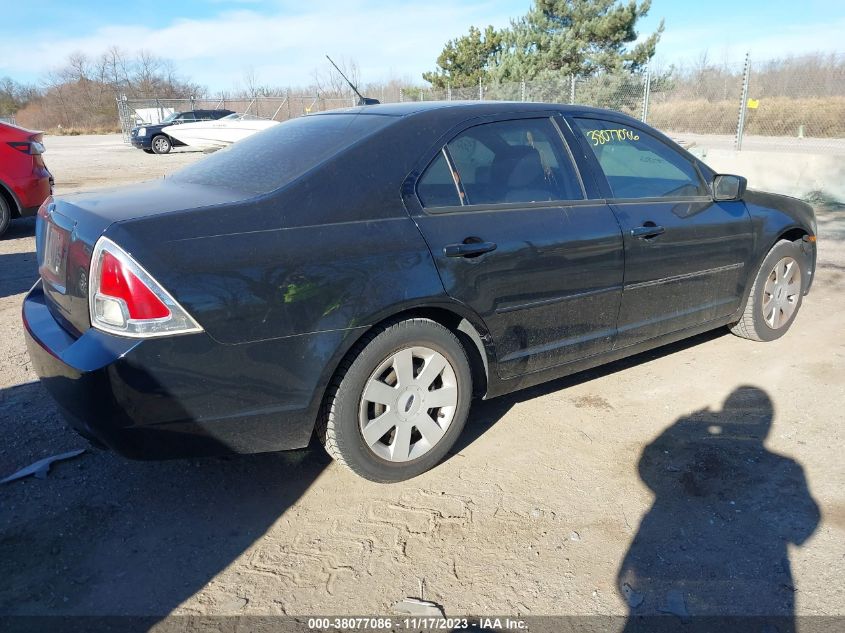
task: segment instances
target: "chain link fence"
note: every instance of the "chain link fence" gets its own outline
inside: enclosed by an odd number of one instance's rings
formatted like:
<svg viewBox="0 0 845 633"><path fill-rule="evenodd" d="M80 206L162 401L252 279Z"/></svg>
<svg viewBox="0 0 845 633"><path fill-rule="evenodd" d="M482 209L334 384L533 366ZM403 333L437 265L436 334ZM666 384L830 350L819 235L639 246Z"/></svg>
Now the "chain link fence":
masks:
<svg viewBox="0 0 845 633"><path fill-rule="evenodd" d="M357 99L350 97L338 97L328 98L317 95L287 94L279 97L200 99L132 99L122 98L117 100L118 115L123 136L125 142L129 142L132 127L144 123L159 123L172 113L196 110L230 110L237 113L247 113L263 118L282 121L312 113L354 106Z"/></svg>
<svg viewBox="0 0 845 633"><path fill-rule="evenodd" d="M807 60L755 62L748 57L741 64L703 65L696 68L657 72L600 75L586 78L567 76L539 81L486 84L471 87L436 89L420 87L370 89L366 94L383 102L455 100L531 101L585 105L621 111L653 125L685 146L706 149L759 150L845 154L845 61L839 54ZM172 111L223 108L281 121L310 113L352 106L357 99L352 96L323 96L288 92L278 97L259 97L254 99L180 100L117 100L121 126L127 139L129 130L151 113L161 113L159 120Z"/></svg>
<svg viewBox="0 0 845 633"><path fill-rule="evenodd" d="M799 146L809 150L845 152L845 65L833 63L835 59L828 58L815 67L805 68L800 74L765 63L756 64L752 61L748 75L748 96L744 105L742 150L758 146L773 149L793 149Z"/></svg>
<svg viewBox="0 0 845 633"><path fill-rule="evenodd" d="M651 73L574 77L446 90L415 89L403 91L403 100L409 101L442 99L535 101L584 105L617 110L645 121L686 146L712 149L759 150L845 154L845 66L840 58L833 56L811 72L769 62L754 63L749 57L742 63L660 74Z"/></svg>
<svg viewBox="0 0 845 633"><path fill-rule="evenodd" d="M240 98L197 99L193 98L177 99L140 99L124 97L117 99L118 118L125 143L129 141L129 133L133 127L142 123L158 123L171 113L204 109L224 109L239 113L247 113L264 118L282 121L312 113L355 106L358 100L356 95L332 95L304 93L288 90L277 96L261 96ZM369 96L379 99L383 104L403 101L400 87L391 85L378 87L367 91Z"/></svg>

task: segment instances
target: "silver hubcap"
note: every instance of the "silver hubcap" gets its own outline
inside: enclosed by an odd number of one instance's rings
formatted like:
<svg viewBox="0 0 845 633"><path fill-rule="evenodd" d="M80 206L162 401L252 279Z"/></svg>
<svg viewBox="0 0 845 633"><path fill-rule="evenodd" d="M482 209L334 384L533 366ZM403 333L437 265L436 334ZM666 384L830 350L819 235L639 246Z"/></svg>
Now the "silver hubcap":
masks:
<svg viewBox="0 0 845 633"><path fill-rule="evenodd" d="M166 150L168 144L166 140L162 139L159 138L154 141L156 150L161 152Z"/></svg>
<svg viewBox="0 0 845 633"><path fill-rule="evenodd" d="M778 329L788 322L797 308L801 287L800 269L793 257L783 257L775 266L766 279L763 292L762 309L764 320L767 326L774 330Z"/></svg>
<svg viewBox="0 0 845 633"><path fill-rule="evenodd" d="M359 410L359 427L366 445L380 458L395 462L409 461L424 455L440 441L454 418L458 400L458 386L454 369L443 355L429 348L417 346L398 351L383 361L371 375L364 387Z"/></svg>

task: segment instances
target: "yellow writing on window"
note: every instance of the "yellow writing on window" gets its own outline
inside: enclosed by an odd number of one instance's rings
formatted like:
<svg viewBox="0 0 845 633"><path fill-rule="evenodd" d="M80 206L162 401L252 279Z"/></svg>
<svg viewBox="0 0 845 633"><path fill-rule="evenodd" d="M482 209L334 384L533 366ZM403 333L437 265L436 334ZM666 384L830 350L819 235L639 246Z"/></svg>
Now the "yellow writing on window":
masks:
<svg viewBox="0 0 845 633"><path fill-rule="evenodd" d="M624 128L615 129L591 130L586 133L592 141L594 146L602 145L614 141L635 141L639 140L639 136L634 131Z"/></svg>

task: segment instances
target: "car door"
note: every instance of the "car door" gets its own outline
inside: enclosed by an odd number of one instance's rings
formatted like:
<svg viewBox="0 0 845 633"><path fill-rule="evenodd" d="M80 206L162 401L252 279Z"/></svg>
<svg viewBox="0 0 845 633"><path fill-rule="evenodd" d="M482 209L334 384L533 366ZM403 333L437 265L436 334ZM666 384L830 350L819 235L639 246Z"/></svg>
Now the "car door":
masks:
<svg viewBox="0 0 845 633"><path fill-rule="evenodd" d="M623 244L619 225L607 204L586 199L584 188L556 124L548 115L534 118L491 120L465 128L421 165L422 174L405 200L430 248L447 293L472 308L484 321L495 345L499 376L505 378L543 369L611 349L622 288Z"/></svg>
<svg viewBox="0 0 845 633"><path fill-rule="evenodd" d="M624 347L663 334L678 331L726 316L737 310L742 297L753 247L751 221L743 201L715 202L692 158L677 147L627 119L616 119L611 116L586 114L569 117L572 129L582 144L585 159L593 165L610 204L622 227L625 245L625 277L615 348Z"/></svg>

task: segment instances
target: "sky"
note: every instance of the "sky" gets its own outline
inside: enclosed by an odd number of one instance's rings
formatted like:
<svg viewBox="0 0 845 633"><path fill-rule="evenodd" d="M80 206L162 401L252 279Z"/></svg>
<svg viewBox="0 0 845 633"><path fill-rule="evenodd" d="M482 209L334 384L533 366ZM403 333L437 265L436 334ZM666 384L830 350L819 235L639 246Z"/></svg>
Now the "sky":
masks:
<svg viewBox="0 0 845 633"><path fill-rule="evenodd" d="M313 83L314 70L326 71L325 54L357 61L363 83L402 77L421 84L421 72L432 69L445 41L464 34L471 25L503 27L528 9L531 0L423 0L415 3L392 0L349 0L345 2L273 0L137 0L133 2L82 0L44 0L26 2L0 0L0 76L36 83L74 51L96 56L114 44L132 53L142 48L173 61L179 73L215 92L242 88L250 71L262 86L303 86ZM689 63L706 51L710 61L740 62L746 50L759 60L818 51L845 52L845 3L840 0L804 0L800 3L771 0L654 0L649 15L640 22L639 33L647 35L665 18L666 29L657 50L657 63L664 65Z"/></svg>

